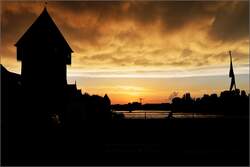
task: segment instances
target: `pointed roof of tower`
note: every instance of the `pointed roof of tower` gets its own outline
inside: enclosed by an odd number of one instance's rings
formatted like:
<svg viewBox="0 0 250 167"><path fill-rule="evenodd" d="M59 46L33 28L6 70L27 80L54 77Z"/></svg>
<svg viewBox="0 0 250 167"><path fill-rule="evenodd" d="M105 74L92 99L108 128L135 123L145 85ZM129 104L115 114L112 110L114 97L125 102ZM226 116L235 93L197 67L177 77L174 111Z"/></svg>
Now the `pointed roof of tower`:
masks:
<svg viewBox="0 0 250 167"><path fill-rule="evenodd" d="M28 43L32 43L36 40L38 40L45 34L52 37L51 39L53 40L53 44L62 46L64 48L68 51L71 52L73 52L69 45L63 36L51 17L50 16L46 8L46 6L43 11L40 15L35 21L23 35L17 42L15 45L16 47L25 45Z"/></svg>

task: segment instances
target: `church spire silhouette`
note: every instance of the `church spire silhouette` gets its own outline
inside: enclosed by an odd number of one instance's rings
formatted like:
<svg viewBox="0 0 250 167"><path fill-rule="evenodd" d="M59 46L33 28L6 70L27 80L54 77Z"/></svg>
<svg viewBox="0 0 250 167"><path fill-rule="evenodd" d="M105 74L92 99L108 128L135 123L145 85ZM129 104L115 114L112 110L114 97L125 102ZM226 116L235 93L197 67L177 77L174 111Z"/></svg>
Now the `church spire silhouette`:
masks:
<svg viewBox="0 0 250 167"><path fill-rule="evenodd" d="M232 58L231 51L229 51L230 59L230 66L229 77L231 78L230 91L232 91L233 87L234 87L236 91L236 86L235 77L234 73L233 68Z"/></svg>

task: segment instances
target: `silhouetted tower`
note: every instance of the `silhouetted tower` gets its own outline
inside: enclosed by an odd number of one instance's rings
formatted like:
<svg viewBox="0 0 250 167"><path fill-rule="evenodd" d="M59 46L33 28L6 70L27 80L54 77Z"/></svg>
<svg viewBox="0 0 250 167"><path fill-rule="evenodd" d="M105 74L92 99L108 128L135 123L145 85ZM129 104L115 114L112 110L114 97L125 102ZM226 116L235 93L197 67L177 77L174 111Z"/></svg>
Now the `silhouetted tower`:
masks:
<svg viewBox="0 0 250 167"><path fill-rule="evenodd" d="M232 91L233 87L234 87L236 91L236 87L235 76L234 74L232 60L231 51L229 51L230 59L230 66L229 77L231 78L230 91Z"/></svg>
<svg viewBox="0 0 250 167"><path fill-rule="evenodd" d="M35 86L38 90L41 89L47 90L60 91L67 85L66 74L66 65L71 64L71 53L73 52L47 11L46 6L41 14L18 41L15 45L17 48L17 60L22 61L21 73L23 85L29 88Z"/></svg>

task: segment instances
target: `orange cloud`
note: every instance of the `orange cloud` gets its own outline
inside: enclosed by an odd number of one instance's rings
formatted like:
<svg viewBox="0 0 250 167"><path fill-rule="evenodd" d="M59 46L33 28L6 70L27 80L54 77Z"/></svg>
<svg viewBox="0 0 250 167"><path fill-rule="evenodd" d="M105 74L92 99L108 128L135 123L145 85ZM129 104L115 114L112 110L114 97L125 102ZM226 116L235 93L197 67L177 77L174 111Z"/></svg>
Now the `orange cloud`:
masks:
<svg viewBox="0 0 250 167"><path fill-rule="evenodd" d="M68 68L83 70L114 69L118 70L139 69L157 70L158 69L166 70L174 68L181 68L185 70L189 68L196 68L204 66L227 65L228 56L227 51L232 50L235 63L239 65L248 63L249 58L249 32L244 30L248 29L248 2L175 2L152 2L148 1L142 2L132 1L110 2L83 2L49 2L48 7L49 12L67 40L74 50L72 65ZM12 59L3 59L3 64L16 64L14 51L15 49L13 45L17 40L32 23L43 9L43 3L39 2L3 2L2 9L2 49L3 57L12 57Z"/></svg>

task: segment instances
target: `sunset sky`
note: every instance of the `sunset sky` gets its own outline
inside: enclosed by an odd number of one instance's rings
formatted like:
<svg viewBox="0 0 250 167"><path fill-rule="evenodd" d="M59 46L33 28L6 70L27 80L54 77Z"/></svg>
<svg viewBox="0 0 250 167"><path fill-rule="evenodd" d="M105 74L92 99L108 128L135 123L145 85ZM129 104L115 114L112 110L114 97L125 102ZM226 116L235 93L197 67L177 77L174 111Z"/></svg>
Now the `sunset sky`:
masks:
<svg viewBox="0 0 250 167"><path fill-rule="evenodd" d="M229 57L228 50L232 51L233 60L236 77L236 86L249 92L249 1L221 1L193 2L187 1L183 2L177 1L130 1L96 2L76 1L72 2L66 1L57 2L49 1L46 8L73 50L72 63L67 69L68 83L77 83L77 87L84 93L103 95L107 93L113 104L139 101L139 98L143 98L143 103L153 103L170 102L172 96L181 96L186 92L190 92L193 97L198 97L204 94L218 93L224 90L228 90L230 85L229 70ZM23 2L11 1L3 1L1 5L1 63L10 71L20 73L20 63L16 59L16 49L14 45L17 41L41 13L44 7L44 3L40 1Z"/></svg>

